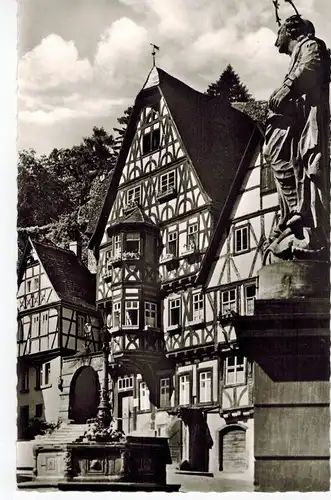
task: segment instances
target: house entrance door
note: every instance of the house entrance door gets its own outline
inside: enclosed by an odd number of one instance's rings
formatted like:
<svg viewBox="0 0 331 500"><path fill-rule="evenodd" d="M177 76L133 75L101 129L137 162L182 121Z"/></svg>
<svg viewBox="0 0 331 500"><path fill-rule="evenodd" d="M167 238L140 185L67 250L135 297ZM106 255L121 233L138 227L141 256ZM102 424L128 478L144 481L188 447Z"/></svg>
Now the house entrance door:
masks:
<svg viewBox="0 0 331 500"><path fill-rule="evenodd" d="M119 428L127 435L134 430L133 427L133 391L129 391L119 395L119 415L118 419L119 423Z"/></svg>
<svg viewBox="0 0 331 500"><path fill-rule="evenodd" d="M87 419L95 418L97 414L97 410L99 402L99 394L100 388L98 376L94 369L91 367L81 367L75 374L71 382L69 402L69 416L75 423L79 424L86 423Z"/></svg>

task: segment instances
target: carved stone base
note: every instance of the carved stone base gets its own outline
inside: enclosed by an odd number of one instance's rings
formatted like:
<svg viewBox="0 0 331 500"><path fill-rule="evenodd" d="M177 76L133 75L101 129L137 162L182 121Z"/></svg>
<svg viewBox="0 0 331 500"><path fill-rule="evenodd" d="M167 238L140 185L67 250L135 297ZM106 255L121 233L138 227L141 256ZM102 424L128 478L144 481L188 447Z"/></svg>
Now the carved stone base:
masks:
<svg viewBox="0 0 331 500"><path fill-rule="evenodd" d="M167 439L163 438L129 436L122 442L90 442L84 443L36 445L34 449L37 473L33 481L26 484L20 483L18 488L27 488L32 489L44 487L75 490L90 489L109 489L119 491L143 489L142 484L149 490L178 491L180 485L169 487L166 483L166 465L171 463L170 453Z"/></svg>
<svg viewBox="0 0 331 500"><path fill-rule="evenodd" d="M328 288L329 268L324 262L284 262L264 267L259 274L259 297L256 301L254 316L240 317L236 320L236 330L239 347L244 355L254 361L254 427L255 487L257 491L271 492L280 491L328 491L330 482L330 442L329 438L330 420L329 409L330 379L330 302Z"/></svg>

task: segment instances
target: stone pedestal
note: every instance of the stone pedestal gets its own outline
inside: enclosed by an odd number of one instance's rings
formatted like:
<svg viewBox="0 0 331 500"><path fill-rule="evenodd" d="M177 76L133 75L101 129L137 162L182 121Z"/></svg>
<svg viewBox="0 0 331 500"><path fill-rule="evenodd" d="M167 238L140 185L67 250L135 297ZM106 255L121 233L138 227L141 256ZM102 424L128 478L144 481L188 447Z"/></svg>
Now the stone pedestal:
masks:
<svg viewBox="0 0 331 500"><path fill-rule="evenodd" d="M328 491L330 486L330 445L329 384L330 330L329 268L327 264L319 262L301 262L297 261L275 264L264 267L259 274L259 293L253 317L239 317L236 327L239 346L245 356L254 361L254 426L255 486L256 491L272 492L279 491Z"/></svg>

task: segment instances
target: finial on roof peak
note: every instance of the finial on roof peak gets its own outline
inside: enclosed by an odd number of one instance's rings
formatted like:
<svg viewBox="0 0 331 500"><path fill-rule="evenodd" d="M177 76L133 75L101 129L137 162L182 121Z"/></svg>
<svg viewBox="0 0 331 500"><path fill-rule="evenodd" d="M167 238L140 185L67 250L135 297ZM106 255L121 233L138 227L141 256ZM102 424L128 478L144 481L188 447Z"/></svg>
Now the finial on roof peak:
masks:
<svg viewBox="0 0 331 500"><path fill-rule="evenodd" d="M161 48L156 45L152 43L149 44L153 47L152 55L153 59L153 68L155 65L155 61L156 51L159 51L160 49Z"/></svg>

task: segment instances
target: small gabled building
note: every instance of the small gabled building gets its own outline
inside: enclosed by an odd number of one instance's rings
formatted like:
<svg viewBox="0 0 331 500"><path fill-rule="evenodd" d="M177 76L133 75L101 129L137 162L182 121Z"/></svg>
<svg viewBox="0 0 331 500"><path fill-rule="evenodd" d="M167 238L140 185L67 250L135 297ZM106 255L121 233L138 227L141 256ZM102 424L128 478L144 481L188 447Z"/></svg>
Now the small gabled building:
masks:
<svg viewBox="0 0 331 500"><path fill-rule="evenodd" d="M99 351L99 335L100 321L95 305L95 278L81 261L79 253L79 245L71 243L72 250L65 250L61 248L29 239L19 267L17 300L18 314L17 356L18 360L18 421L19 437L23 438L31 420L36 418L55 423L59 417L61 399L63 392L62 366L64 357L73 354L82 349L86 340L84 328L86 324L90 325L89 331L90 349L91 353Z"/></svg>
<svg viewBox="0 0 331 500"><path fill-rule="evenodd" d="M251 115L253 106L233 106L225 99L202 94L154 66L135 102L119 156L90 245L98 264L96 301L111 335L114 413L120 427L127 433L150 433L168 437L174 461L187 461L192 470L252 471L253 452L252 421L253 411L251 366L238 352L229 312L235 309L237 313L252 312L256 288L256 272L260 265L264 239L272 228L277 204L269 172L261 163L261 127Z"/></svg>

